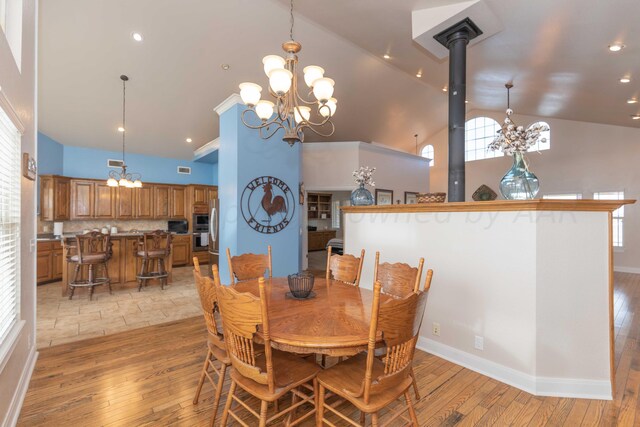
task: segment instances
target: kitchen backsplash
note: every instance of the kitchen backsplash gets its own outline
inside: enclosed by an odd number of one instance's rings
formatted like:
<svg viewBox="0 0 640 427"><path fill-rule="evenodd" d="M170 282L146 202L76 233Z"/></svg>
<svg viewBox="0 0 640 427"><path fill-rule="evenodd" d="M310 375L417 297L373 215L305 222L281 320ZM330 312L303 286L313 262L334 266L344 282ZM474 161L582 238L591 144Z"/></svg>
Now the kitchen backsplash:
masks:
<svg viewBox="0 0 640 427"><path fill-rule="evenodd" d="M129 231L133 229L140 230L155 230L157 229L166 230L168 225L166 220L89 220L85 221L63 221L63 232L67 233L82 232L83 230L100 229L106 226L111 227L117 227L119 231ZM38 234L53 233L53 221L42 221L38 220Z"/></svg>

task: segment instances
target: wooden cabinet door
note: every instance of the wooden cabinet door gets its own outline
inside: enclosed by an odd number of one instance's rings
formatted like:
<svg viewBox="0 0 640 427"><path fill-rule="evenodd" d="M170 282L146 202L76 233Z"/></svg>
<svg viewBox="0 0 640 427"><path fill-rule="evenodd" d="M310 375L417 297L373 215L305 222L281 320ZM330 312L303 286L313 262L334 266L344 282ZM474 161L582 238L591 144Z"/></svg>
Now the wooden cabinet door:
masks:
<svg viewBox="0 0 640 427"><path fill-rule="evenodd" d="M50 176L40 176L40 217L42 221L54 221L54 178Z"/></svg>
<svg viewBox="0 0 640 427"><path fill-rule="evenodd" d="M166 185L154 185L153 190L154 217L159 219L166 218L170 218L170 186Z"/></svg>
<svg viewBox="0 0 640 427"><path fill-rule="evenodd" d="M209 202L218 198L218 188L217 186L215 187L208 187L207 190L207 201Z"/></svg>
<svg viewBox="0 0 640 427"><path fill-rule="evenodd" d="M94 213L94 217L104 219L112 219L116 217L116 196L117 188L108 186L105 182L94 182L94 189L95 193L94 198L95 204Z"/></svg>
<svg viewBox="0 0 640 427"><path fill-rule="evenodd" d="M170 217L177 219L187 219L186 210L186 188L182 186L170 186L170 198L169 202L170 212Z"/></svg>
<svg viewBox="0 0 640 427"><path fill-rule="evenodd" d="M78 180L71 180L71 219L90 219L94 217L94 181Z"/></svg>
<svg viewBox="0 0 640 427"><path fill-rule="evenodd" d="M124 282L128 282L137 281L136 277L140 270L141 262L139 258L135 256L138 250L138 238L126 238L121 240L125 246L124 251L120 250L120 254L124 253L125 260L124 260L122 273L124 277Z"/></svg>
<svg viewBox="0 0 640 427"><path fill-rule="evenodd" d="M192 204L207 204L207 187L203 186L192 186L192 201L191 199Z"/></svg>
<svg viewBox="0 0 640 427"><path fill-rule="evenodd" d="M55 221L63 221L71 219L70 210L70 182L69 178L57 177L53 181L53 215Z"/></svg>
<svg viewBox="0 0 640 427"><path fill-rule="evenodd" d="M52 276L52 260L51 251L44 251L42 252L38 251L37 256L37 283L45 282L51 280Z"/></svg>
<svg viewBox="0 0 640 427"><path fill-rule="evenodd" d="M190 242L182 240L174 240L172 245L173 253L172 262L172 266L178 266L190 264L189 263Z"/></svg>
<svg viewBox="0 0 640 427"><path fill-rule="evenodd" d="M134 218L135 214L135 198L136 192L134 188L118 187L116 197L116 218L121 219L130 219Z"/></svg>
<svg viewBox="0 0 640 427"><path fill-rule="evenodd" d="M112 255L108 263L108 270L112 285L116 284L121 282L121 275L122 251L121 245L124 239L118 238L116 239L111 239L112 249Z"/></svg>
<svg viewBox="0 0 640 427"><path fill-rule="evenodd" d="M140 188L136 188L135 195L135 217L137 218L152 219L154 216L154 186L150 185Z"/></svg>
<svg viewBox="0 0 640 427"><path fill-rule="evenodd" d="M51 275L53 280L58 279L62 279L63 273L63 252L62 248L52 251L52 271Z"/></svg>

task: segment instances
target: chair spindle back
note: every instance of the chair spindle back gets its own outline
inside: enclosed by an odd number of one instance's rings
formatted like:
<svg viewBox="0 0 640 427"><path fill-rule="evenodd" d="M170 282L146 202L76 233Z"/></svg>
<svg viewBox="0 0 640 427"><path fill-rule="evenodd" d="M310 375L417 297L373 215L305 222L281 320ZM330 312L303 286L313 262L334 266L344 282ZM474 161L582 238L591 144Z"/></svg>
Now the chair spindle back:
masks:
<svg viewBox="0 0 640 427"><path fill-rule="evenodd" d="M330 245L327 249L327 257L326 278L327 282L332 278L339 281L357 286L359 285L365 252L362 248L360 259L350 254L336 255L332 255L332 248Z"/></svg>
<svg viewBox="0 0 640 427"><path fill-rule="evenodd" d="M265 271L268 271L268 277L272 278L272 263L271 246L269 245L267 254L258 254L248 253L235 256L231 256L229 248L226 249L231 281L231 284L241 281L256 279L265 275Z"/></svg>
<svg viewBox="0 0 640 427"><path fill-rule="evenodd" d="M379 264L379 252L376 253L374 272L374 281L380 281L382 285L382 292L391 295L398 297L403 297L413 292L418 292L420 288L420 284L424 262L424 258L420 258L418 267L416 268L404 263L387 263Z"/></svg>

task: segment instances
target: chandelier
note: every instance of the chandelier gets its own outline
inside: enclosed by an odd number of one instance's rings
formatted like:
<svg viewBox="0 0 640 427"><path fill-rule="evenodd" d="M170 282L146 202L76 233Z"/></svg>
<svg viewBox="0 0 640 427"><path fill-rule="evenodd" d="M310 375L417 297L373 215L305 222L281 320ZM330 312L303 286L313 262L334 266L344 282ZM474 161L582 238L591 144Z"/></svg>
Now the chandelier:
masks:
<svg viewBox="0 0 640 427"><path fill-rule="evenodd" d="M126 82L130 79L125 75L121 75L120 78L123 83L123 115L122 126L117 129L122 133L122 165L120 171L114 170L110 171L108 175L107 185L111 187L117 187L138 188L142 187L141 174L137 173L131 173L127 172L127 167L125 161L125 145L126 129L125 125L126 111Z"/></svg>
<svg viewBox="0 0 640 427"><path fill-rule="evenodd" d="M241 99L249 108L243 111L241 118L246 127L259 130L261 138L269 139L280 129L284 130L284 140L291 146L304 140L304 129L309 129L318 135L325 137L331 136L336 130L331 120L337 108L337 100L332 97L334 90L334 80L324 77L324 69L318 66L308 66L303 69L304 81L309 88L308 101L299 94L297 69L298 65L297 53L302 49L301 44L293 40L294 17L293 12L293 0L291 0L290 15L290 40L282 44L286 58L276 55L268 55L263 58L264 71L269 79L269 92L275 99L275 103L268 100L261 100L262 87L255 83L245 82L239 85ZM248 122L247 114L253 114L253 124L256 116L260 121L260 125L253 125ZM319 117L316 121L311 120L312 105Z"/></svg>

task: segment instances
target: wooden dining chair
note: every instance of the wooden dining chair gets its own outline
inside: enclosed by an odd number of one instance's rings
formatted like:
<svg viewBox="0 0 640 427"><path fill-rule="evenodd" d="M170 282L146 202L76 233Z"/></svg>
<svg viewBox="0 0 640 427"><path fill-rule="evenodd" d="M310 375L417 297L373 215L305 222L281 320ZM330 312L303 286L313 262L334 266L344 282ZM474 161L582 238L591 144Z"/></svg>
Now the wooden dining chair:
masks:
<svg viewBox="0 0 640 427"><path fill-rule="evenodd" d="M418 292L420 288L420 284L424 262L424 258L420 258L418 267L416 268L404 263L386 263L380 264L379 259L380 253L376 252L374 271L374 281L380 281L382 286L382 292L397 297L401 298L413 292ZM414 392L417 400L421 398L413 370L411 368L410 375L412 379ZM429 289L433 272L432 270L428 270L424 291ZM383 350L378 349L377 356L383 357Z"/></svg>
<svg viewBox="0 0 640 427"><path fill-rule="evenodd" d="M352 425L364 425L367 414L371 414L373 427L380 425L378 412L404 395L407 408L399 410L390 409L392 416L384 425L397 425L398 417L415 427L419 426L409 391L412 383L410 373L419 331L426 303L426 292L411 293L403 298L394 298L380 304L381 282L375 282L367 352L348 359L318 374L319 391L317 425L332 424L324 418L324 410L330 411ZM338 410L337 402L327 403L327 391L341 399L349 401L361 412L360 424L356 423ZM377 336L383 336L383 344L386 350L385 357L381 360L375 357ZM403 414L408 411L409 419Z"/></svg>
<svg viewBox="0 0 640 427"><path fill-rule="evenodd" d="M232 257L229 248L226 250L231 280L231 284L241 281L256 279L260 277L264 277L266 271L268 270L268 277L272 278L272 261L271 246L269 245L267 254L258 254L248 253L235 256Z"/></svg>
<svg viewBox="0 0 640 427"><path fill-rule="evenodd" d="M338 255L332 255L332 246L328 246L327 251L327 255L326 278L327 282L332 279L357 286L359 285L365 252L364 248L361 251L360 259L350 254Z"/></svg>
<svg viewBox="0 0 640 427"><path fill-rule="evenodd" d="M249 293L239 293L231 287L217 286L217 294L223 320L225 340L232 366L231 373L231 382L220 426L225 427L229 416L243 425L256 425L242 420L232 407L234 401L258 419L258 425L262 427L274 420L288 414L285 425L296 425L316 413L317 385L316 376L320 369L316 364L300 358L290 353L279 351L271 348L267 300L265 296L264 277L259 279L259 298ZM275 414L267 417L268 404L276 401L289 392L293 393L291 406L281 411L275 410ZM236 392L237 386L261 401L259 413L250 407ZM314 408L294 420L295 410L305 403L311 404ZM261 333L261 340L264 344L264 351L260 353L256 351L254 336L259 329Z"/></svg>
<svg viewBox="0 0 640 427"><path fill-rule="evenodd" d="M221 322L217 301L216 290L220 283L217 264L212 265L213 279L202 275L198 258L193 257L195 285L198 291L207 329L207 355L204 362L193 402L194 405L198 403L200 395L205 379L211 383L215 391L213 406L213 412L210 425L214 426L227 370L231 363L226 350ZM215 366L215 361L219 361L219 366ZM216 381L212 375L218 376Z"/></svg>

